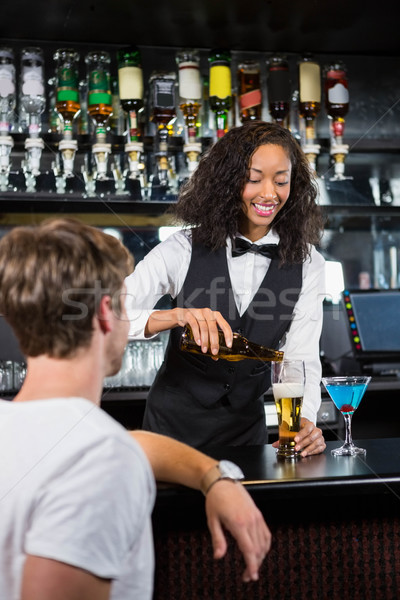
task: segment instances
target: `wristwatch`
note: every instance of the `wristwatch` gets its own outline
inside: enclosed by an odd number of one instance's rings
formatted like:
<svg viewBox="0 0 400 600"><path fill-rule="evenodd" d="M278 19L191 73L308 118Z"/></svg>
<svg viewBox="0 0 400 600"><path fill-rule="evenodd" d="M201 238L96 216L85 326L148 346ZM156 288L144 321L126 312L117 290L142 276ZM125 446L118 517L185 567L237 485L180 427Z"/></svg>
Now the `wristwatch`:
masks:
<svg viewBox="0 0 400 600"><path fill-rule="evenodd" d="M218 464L211 468L204 476L200 484L200 488L203 494L206 495L212 486L218 481L222 479L228 479L236 482L244 479L244 474L239 466L228 460L221 460Z"/></svg>

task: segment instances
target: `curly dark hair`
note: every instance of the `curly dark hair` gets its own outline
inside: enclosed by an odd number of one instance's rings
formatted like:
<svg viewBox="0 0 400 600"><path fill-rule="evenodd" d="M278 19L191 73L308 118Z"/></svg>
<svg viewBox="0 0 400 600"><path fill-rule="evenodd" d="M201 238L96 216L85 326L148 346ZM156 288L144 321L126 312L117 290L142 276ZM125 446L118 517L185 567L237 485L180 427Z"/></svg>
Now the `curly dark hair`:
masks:
<svg viewBox="0 0 400 600"><path fill-rule="evenodd" d="M290 196L273 222L273 227L280 236L280 255L281 263L303 262L310 252L309 244L319 244L323 230L323 221L320 209L316 201L318 189L308 161L298 142L289 131L278 124L260 121L253 121L231 129L202 156L198 166L188 181L182 186L178 200L173 209L173 213L178 222L186 226L193 227L193 238L214 250L226 245L227 236L233 238L239 230L239 222L242 211L242 195L247 178L252 156L260 145L272 144L281 146L288 154L292 167Z"/></svg>

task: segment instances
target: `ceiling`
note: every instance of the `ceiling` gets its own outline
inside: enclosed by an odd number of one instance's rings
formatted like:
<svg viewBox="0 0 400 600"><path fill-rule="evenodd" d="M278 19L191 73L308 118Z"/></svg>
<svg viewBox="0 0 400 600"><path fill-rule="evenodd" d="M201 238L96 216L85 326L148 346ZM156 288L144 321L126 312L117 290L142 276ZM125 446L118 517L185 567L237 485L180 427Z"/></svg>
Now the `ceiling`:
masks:
<svg viewBox="0 0 400 600"><path fill-rule="evenodd" d="M34 0L6 0L7 8L0 24L0 40L28 40L58 42L128 44L143 46L193 47L202 48L225 47L233 50L271 52L306 52L398 56L400 52L399 24L396 16L398 1L388 0L381 4L385 10L380 10L379 5L371 0L153 0L52 0Z"/></svg>

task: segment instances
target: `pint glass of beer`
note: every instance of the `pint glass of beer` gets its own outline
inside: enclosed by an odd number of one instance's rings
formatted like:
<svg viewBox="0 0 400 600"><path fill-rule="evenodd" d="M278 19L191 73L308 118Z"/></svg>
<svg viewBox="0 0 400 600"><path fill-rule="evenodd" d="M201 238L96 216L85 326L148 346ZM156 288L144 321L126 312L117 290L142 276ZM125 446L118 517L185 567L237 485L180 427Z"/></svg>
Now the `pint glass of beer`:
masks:
<svg viewBox="0 0 400 600"><path fill-rule="evenodd" d="M305 379L305 372L304 361L300 360L284 360L281 362L272 362L271 372L273 393L277 412L279 429L279 446L277 450L277 455L287 458L294 458L301 453L295 451L295 443L294 438L300 429L301 411L304 391Z"/></svg>

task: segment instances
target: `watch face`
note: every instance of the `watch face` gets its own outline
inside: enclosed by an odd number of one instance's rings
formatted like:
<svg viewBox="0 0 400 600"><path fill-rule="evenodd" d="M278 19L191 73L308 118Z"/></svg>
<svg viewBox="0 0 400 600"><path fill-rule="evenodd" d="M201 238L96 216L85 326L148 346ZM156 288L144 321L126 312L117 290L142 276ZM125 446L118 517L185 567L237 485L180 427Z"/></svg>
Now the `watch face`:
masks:
<svg viewBox="0 0 400 600"><path fill-rule="evenodd" d="M219 469L222 477L240 480L240 479L244 479L244 475L240 467L234 463L230 461L226 460L221 460L219 463Z"/></svg>

